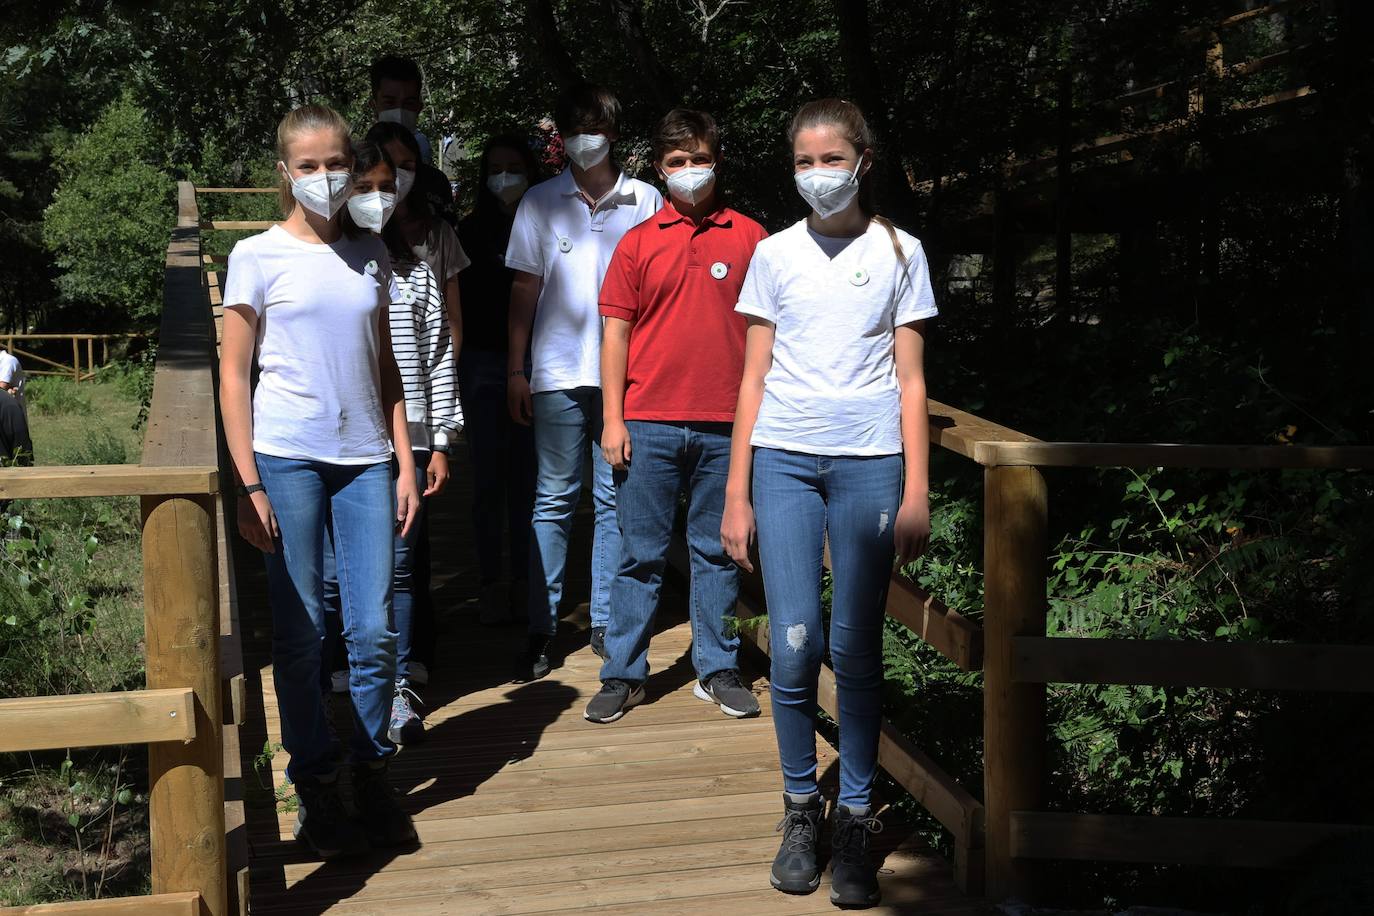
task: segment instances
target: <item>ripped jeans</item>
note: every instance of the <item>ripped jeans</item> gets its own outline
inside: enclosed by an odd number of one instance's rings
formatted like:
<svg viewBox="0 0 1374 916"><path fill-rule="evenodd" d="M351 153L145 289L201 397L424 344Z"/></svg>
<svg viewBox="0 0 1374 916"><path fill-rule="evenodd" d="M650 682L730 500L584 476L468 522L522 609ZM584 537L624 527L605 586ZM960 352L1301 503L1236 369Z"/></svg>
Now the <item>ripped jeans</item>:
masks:
<svg viewBox="0 0 1374 916"><path fill-rule="evenodd" d="M826 650L821 611L821 582L824 545L829 534L833 579L829 648L836 681L840 731L840 802L852 807L868 807L876 770L883 687L882 636L885 601L894 559L893 525L900 502L903 467L901 455L832 458L758 447L754 453L753 500L770 627L771 704L786 792L804 795L817 791L816 719L818 674Z"/></svg>

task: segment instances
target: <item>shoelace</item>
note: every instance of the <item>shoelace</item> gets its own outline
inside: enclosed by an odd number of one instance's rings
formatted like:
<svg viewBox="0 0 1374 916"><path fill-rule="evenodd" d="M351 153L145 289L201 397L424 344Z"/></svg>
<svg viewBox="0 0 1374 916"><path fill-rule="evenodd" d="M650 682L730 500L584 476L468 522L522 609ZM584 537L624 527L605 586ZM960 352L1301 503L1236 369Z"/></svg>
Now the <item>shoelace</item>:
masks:
<svg viewBox="0 0 1374 916"><path fill-rule="evenodd" d="M783 841L789 851L796 852L804 852L814 846L819 819L810 817L807 812L791 810L787 812L780 821L775 829L784 833Z"/></svg>
<svg viewBox="0 0 1374 916"><path fill-rule="evenodd" d="M407 686L397 686L393 699L392 717L407 720L417 715L413 712L412 704L422 706L424 705L416 693Z"/></svg>
<svg viewBox="0 0 1374 916"><path fill-rule="evenodd" d="M836 822L833 846L835 853L842 863L851 865L862 864L865 860L868 852L869 835L883 831L882 823L875 817L864 816L841 819Z"/></svg>

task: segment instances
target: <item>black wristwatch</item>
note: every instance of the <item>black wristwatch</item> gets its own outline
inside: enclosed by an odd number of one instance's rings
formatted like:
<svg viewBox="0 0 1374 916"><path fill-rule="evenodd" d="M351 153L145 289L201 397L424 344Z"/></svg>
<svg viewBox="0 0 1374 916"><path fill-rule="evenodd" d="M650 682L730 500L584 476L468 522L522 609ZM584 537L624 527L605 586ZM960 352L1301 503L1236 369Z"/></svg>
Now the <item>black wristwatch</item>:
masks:
<svg viewBox="0 0 1374 916"><path fill-rule="evenodd" d="M238 496L242 497L246 497L255 492L265 491L265 486L261 483L256 483L247 486L241 485L237 486L236 491Z"/></svg>

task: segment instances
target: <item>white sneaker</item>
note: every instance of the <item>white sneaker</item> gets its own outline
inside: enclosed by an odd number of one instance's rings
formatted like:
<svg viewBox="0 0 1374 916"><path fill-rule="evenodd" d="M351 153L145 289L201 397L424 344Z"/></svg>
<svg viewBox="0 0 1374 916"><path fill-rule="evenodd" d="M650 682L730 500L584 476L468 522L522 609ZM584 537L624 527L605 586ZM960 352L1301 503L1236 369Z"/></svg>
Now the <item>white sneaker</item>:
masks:
<svg viewBox="0 0 1374 916"><path fill-rule="evenodd" d="M346 669L339 671L335 671L331 673L331 692L335 694L345 694L349 692L349 673Z"/></svg>
<svg viewBox="0 0 1374 916"><path fill-rule="evenodd" d="M426 666L422 663L417 661L411 661L409 664L409 672L408 681L412 684L423 686L429 684L429 673Z"/></svg>

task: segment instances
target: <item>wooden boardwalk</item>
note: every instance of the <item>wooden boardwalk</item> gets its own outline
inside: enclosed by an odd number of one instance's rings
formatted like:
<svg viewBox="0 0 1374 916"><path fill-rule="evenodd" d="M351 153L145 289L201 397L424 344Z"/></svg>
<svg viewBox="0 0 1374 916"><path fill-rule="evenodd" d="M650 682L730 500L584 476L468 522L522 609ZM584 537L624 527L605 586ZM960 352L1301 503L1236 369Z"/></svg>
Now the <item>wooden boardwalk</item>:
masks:
<svg viewBox="0 0 1374 916"><path fill-rule="evenodd" d="M599 662L587 647L584 603L568 614L560 644L567 656L548 678L529 684L510 683L512 661L524 643L523 628L483 628L476 624L463 468L459 466L455 489L434 502L434 561L440 661L424 696L429 738L396 757L391 775L421 835L418 848L325 865L311 859L289 838L294 813L274 812L265 785L282 786L285 754L279 750L255 774L252 750L281 741L272 688L260 558L240 547L238 569L241 613L246 619L250 706L244 737L253 912L306 914L539 913L570 911L611 914L676 913L800 914L833 912L825 885L807 898L782 895L768 885L768 866L777 848L781 784L765 685L758 667L748 670L766 713L759 719L735 722L693 696L690 639L680 592L666 587L660 630L653 641L647 702L613 725L592 725L581 712L598 685ZM986 908L958 893L945 861L926 853L910 829L891 819L878 839L885 853L883 913L976 914ZM571 569L585 569L587 517L583 514ZM346 699L334 699L334 719L346 735L349 725ZM822 766L834 781L834 750L822 742ZM573 597L586 597L586 577L569 585Z"/></svg>

